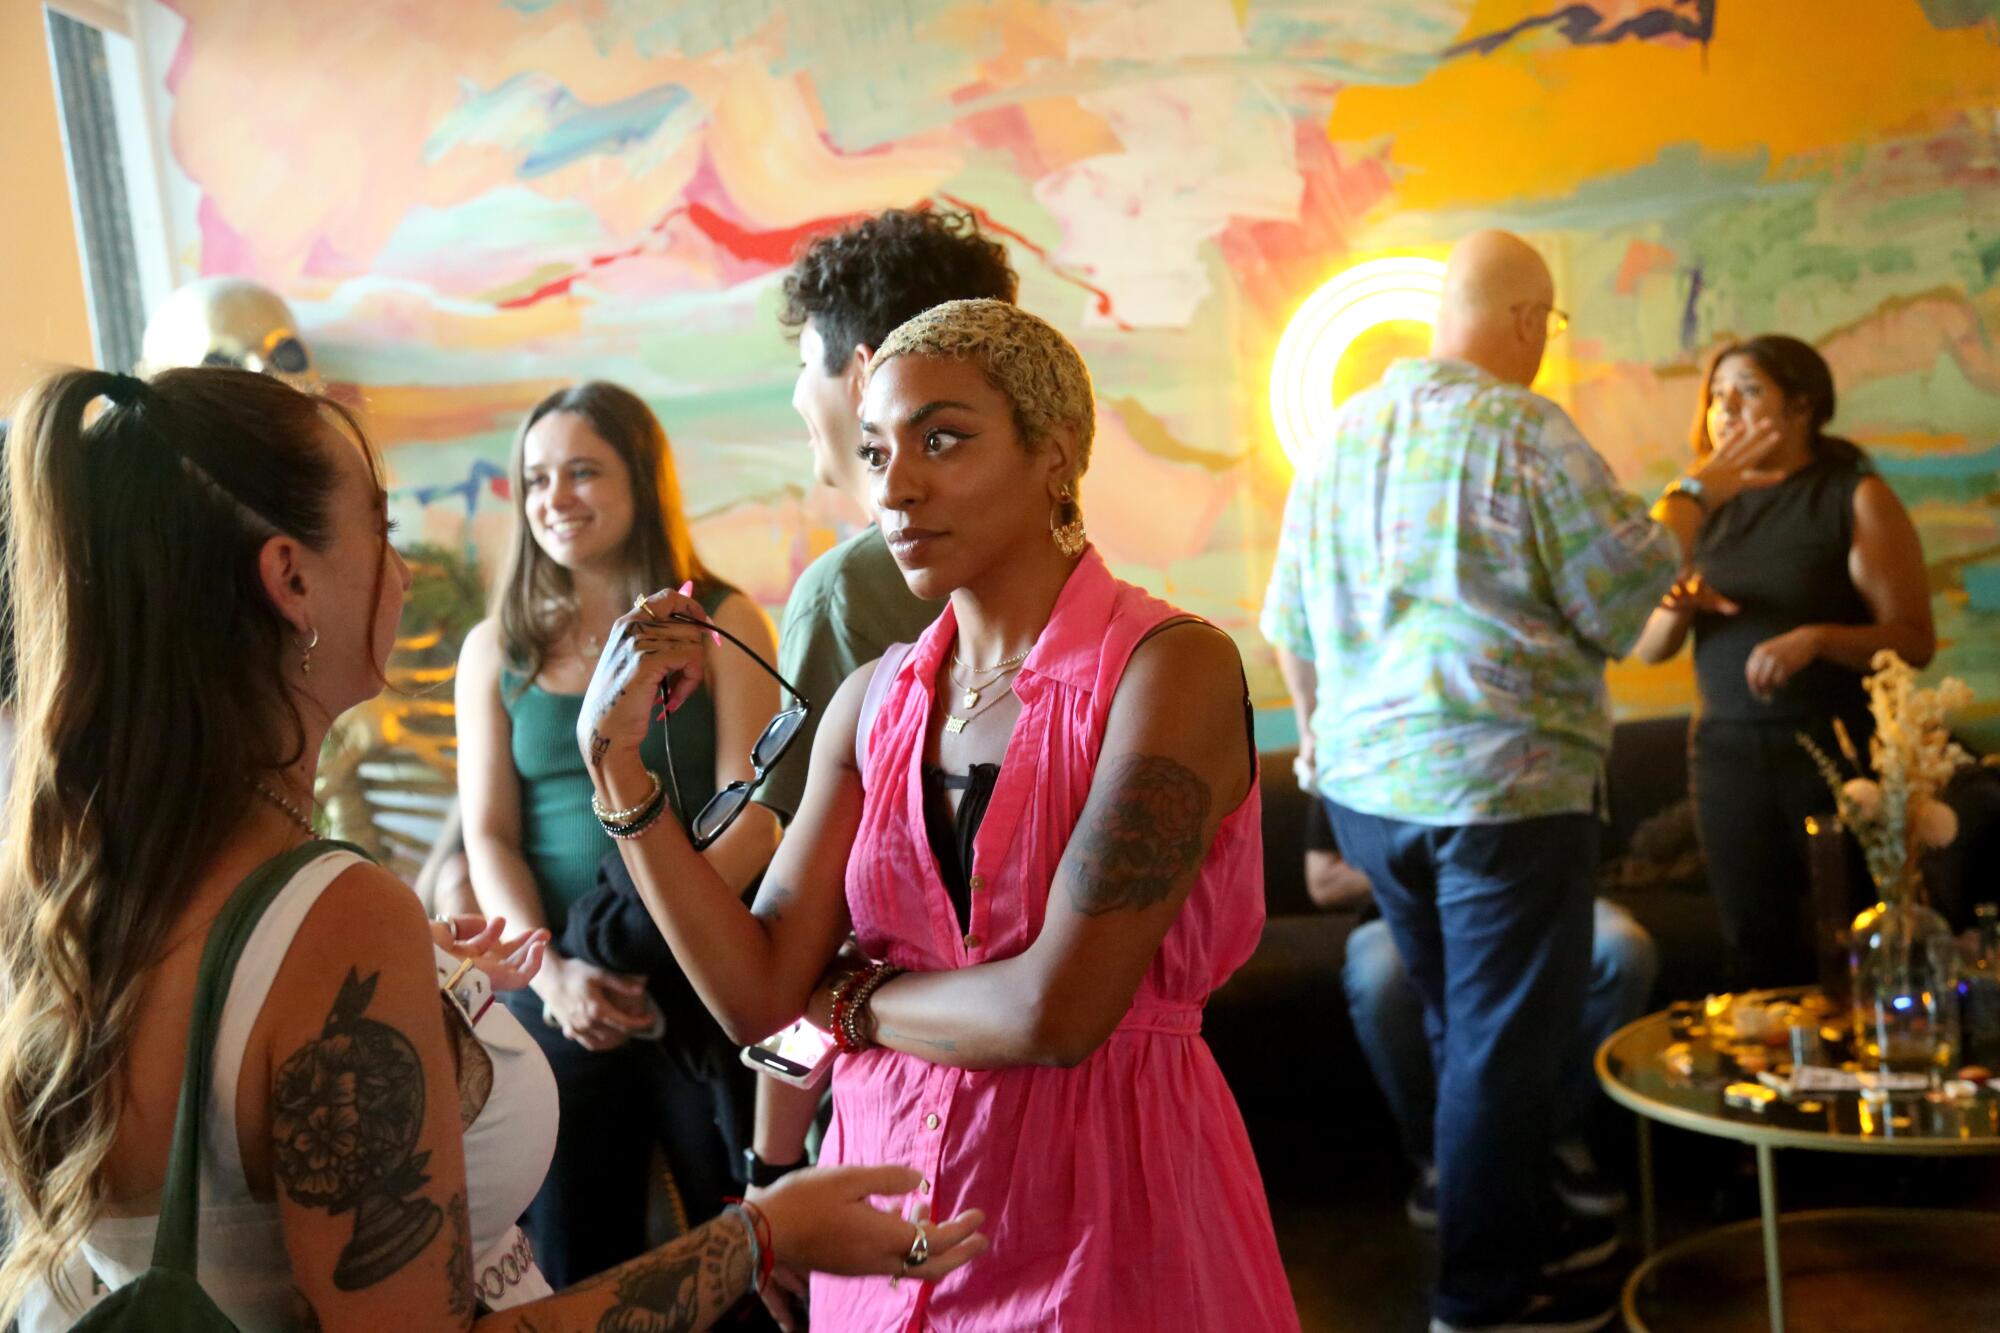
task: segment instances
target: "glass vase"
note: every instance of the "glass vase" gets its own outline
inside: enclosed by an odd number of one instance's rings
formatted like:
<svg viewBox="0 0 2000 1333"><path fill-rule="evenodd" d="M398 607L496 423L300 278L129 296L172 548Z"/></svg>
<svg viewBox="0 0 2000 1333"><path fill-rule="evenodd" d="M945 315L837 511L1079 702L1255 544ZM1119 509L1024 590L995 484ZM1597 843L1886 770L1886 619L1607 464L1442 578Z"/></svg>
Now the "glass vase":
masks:
<svg viewBox="0 0 2000 1333"><path fill-rule="evenodd" d="M1928 1075L1933 1082L1955 1067L1958 1050L1957 944L1944 918L1924 902L1921 881L1912 865L1878 881L1883 898L1855 918L1851 931L1850 978L1855 1057L1864 1069Z"/></svg>

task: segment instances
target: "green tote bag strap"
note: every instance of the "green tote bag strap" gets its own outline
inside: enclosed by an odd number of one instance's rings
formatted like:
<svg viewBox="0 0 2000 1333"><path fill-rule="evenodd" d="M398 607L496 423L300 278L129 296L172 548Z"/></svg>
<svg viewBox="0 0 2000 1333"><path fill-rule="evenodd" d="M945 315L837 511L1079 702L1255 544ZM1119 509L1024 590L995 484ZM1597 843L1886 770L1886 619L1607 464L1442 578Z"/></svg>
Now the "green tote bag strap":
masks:
<svg viewBox="0 0 2000 1333"><path fill-rule="evenodd" d="M238 886L212 925L201 960L188 1038L187 1054L152 1261L153 1269L166 1269L195 1278L198 1253L198 1178L203 1121L217 1031L238 960L269 905L303 867L331 852L345 850L367 859L366 853L348 843L316 839L260 865Z"/></svg>

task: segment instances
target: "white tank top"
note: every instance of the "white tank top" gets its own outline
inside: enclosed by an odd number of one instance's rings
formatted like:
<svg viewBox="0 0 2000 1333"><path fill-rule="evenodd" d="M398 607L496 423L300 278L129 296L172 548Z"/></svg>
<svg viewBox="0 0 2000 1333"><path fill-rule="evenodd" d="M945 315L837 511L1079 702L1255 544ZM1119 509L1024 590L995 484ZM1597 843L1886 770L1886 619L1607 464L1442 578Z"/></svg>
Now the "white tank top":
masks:
<svg viewBox="0 0 2000 1333"><path fill-rule="evenodd" d="M208 1294L244 1333L277 1333L292 1328L298 1312L278 1204L252 1198L241 1163L235 1114L244 1050L296 932L328 884L362 859L348 851L332 851L303 867L271 903L244 948L221 1014L205 1120L200 1177L198 1278ZM487 1005L473 1029L494 1065L491 1095L463 1137L476 1297L493 1310L551 1294L515 1221L540 1187L554 1151L558 1122L557 1091L552 1073L537 1045L502 1004ZM73 1288L90 1304L140 1274L151 1263L157 1217L101 1218L69 1269ZM30 1295L21 1315L20 1333L52 1333L67 1329L82 1311L41 1288ZM457 963L439 950L441 971Z"/></svg>

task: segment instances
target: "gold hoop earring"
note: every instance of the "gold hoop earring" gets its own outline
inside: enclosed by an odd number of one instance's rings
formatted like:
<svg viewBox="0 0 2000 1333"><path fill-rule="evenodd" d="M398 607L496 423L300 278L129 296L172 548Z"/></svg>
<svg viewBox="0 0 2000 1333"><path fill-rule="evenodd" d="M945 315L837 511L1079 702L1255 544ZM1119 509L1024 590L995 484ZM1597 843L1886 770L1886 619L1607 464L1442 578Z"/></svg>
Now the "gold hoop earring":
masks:
<svg viewBox="0 0 2000 1333"><path fill-rule="evenodd" d="M1088 542L1080 507L1076 502L1070 487L1064 485L1049 518L1051 537L1060 554L1066 557L1074 557L1082 552ZM1074 517L1067 522L1060 521L1066 508L1074 513Z"/></svg>
<svg viewBox="0 0 2000 1333"><path fill-rule="evenodd" d="M311 671L311 659L313 650L317 647L319 640L319 633L316 628L309 627L311 634L310 640L306 642L303 652L301 667L302 667L302 674L309 676Z"/></svg>

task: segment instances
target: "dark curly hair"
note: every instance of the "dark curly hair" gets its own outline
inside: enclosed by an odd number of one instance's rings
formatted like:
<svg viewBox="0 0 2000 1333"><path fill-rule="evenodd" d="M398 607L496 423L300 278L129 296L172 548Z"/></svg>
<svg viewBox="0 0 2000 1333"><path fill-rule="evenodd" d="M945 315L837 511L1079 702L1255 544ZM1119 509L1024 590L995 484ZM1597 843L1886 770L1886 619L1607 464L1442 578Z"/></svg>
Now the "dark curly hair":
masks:
<svg viewBox="0 0 2000 1333"><path fill-rule="evenodd" d="M781 321L795 333L810 319L824 343L827 374L838 374L859 344L877 348L894 329L920 313L946 301L964 299L1016 300L1019 282L1002 245L982 232L972 214L953 210L893 209L807 243L784 282Z"/></svg>

